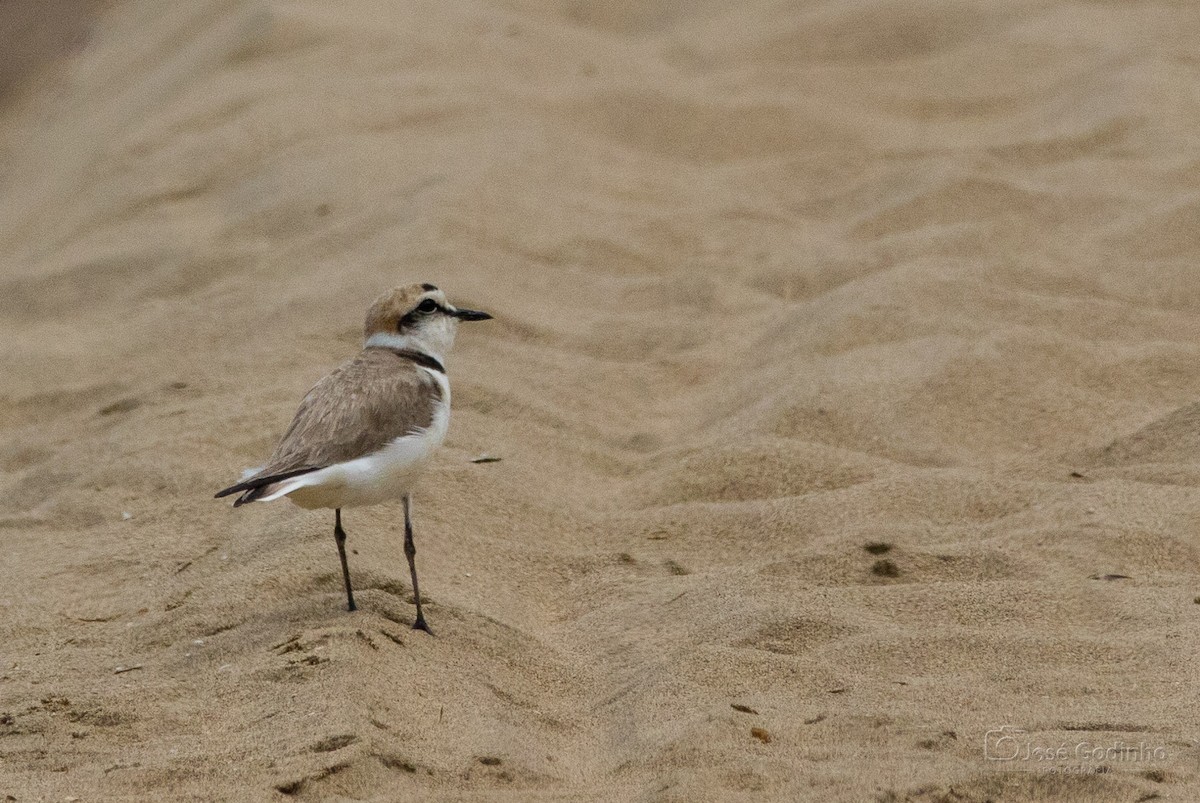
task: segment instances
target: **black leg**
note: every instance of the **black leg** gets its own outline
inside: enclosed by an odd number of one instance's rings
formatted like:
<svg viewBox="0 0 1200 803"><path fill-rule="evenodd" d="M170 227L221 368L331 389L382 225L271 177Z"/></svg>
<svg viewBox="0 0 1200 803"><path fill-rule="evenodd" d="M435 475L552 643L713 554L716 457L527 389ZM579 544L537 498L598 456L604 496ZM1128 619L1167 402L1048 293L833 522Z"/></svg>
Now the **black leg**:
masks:
<svg viewBox="0 0 1200 803"><path fill-rule="evenodd" d="M433 635L423 616L417 574L415 564L415 549L410 512L410 497L406 494L403 498L405 518L405 541L404 550L409 563L416 610L416 617L413 628L423 630Z"/></svg>
<svg viewBox="0 0 1200 803"><path fill-rule="evenodd" d="M345 548L346 534L342 528L341 522L340 507L335 512L335 526L334 533L342 568L344 583L348 601L348 611L356 611L356 606L353 595L350 576Z"/></svg>

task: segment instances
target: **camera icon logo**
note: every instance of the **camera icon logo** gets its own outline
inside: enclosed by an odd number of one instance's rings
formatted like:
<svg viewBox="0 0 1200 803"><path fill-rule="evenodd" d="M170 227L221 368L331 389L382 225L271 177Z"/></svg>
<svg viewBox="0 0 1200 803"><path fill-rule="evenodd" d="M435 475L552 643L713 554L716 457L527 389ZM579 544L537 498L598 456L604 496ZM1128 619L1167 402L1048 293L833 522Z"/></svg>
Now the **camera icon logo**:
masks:
<svg viewBox="0 0 1200 803"><path fill-rule="evenodd" d="M1004 726L996 729L988 730L984 735L984 755L986 760L993 761L1013 761L1020 755L1021 747L1021 741L1018 737L1027 731L1009 726Z"/></svg>

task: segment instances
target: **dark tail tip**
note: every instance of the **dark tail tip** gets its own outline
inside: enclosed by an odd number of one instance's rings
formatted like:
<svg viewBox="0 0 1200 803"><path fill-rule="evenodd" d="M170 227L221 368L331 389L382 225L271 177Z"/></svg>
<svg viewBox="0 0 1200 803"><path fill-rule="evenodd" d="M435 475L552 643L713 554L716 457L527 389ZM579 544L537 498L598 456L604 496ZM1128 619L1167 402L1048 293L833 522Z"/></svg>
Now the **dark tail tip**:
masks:
<svg viewBox="0 0 1200 803"><path fill-rule="evenodd" d="M264 491L265 487L274 483L317 470L317 467L302 467L297 469L275 474L255 477L225 488L215 494L213 498L222 498L240 492L246 492L234 502L234 507L256 500Z"/></svg>
<svg viewBox="0 0 1200 803"><path fill-rule="evenodd" d="M233 503L234 508L256 501L267 492L268 486L259 486L245 491Z"/></svg>

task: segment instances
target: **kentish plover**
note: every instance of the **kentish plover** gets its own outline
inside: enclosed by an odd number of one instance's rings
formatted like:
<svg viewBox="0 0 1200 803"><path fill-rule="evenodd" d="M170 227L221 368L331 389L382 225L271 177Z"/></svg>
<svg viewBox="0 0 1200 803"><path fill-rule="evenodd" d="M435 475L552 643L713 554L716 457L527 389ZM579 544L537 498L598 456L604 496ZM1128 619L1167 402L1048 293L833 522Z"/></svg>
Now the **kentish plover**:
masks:
<svg viewBox="0 0 1200 803"><path fill-rule="evenodd" d="M491 319L488 313L451 306L442 291L429 283L397 288L376 300L367 312L363 351L318 382L304 398L292 422L265 466L249 471L242 481L216 493L218 498L241 492L233 506L286 497L305 509L328 508L335 509L334 535L341 563L349 610L356 610L345 549L346 534L341 525L341 509L403 498L405 522L405 553L409 564L416 610L414 628L429 631L422 612L415 562L410 495L418 474L447 433L451 396L443 359L454 341L458 322Z"/></svg>

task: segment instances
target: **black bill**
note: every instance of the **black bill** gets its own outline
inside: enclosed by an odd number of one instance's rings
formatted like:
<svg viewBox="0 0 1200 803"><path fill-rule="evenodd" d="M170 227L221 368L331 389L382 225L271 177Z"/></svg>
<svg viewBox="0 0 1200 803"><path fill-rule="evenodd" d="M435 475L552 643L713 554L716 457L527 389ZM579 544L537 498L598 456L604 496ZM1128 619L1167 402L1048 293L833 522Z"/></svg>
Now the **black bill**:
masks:
<svg viewBox="0 0 1200 803"><path fill-rule="evenodd" d="M451 316L463 321L479 321L492 319L492 315L482 311L458 308L448 313Z"/></svg>

